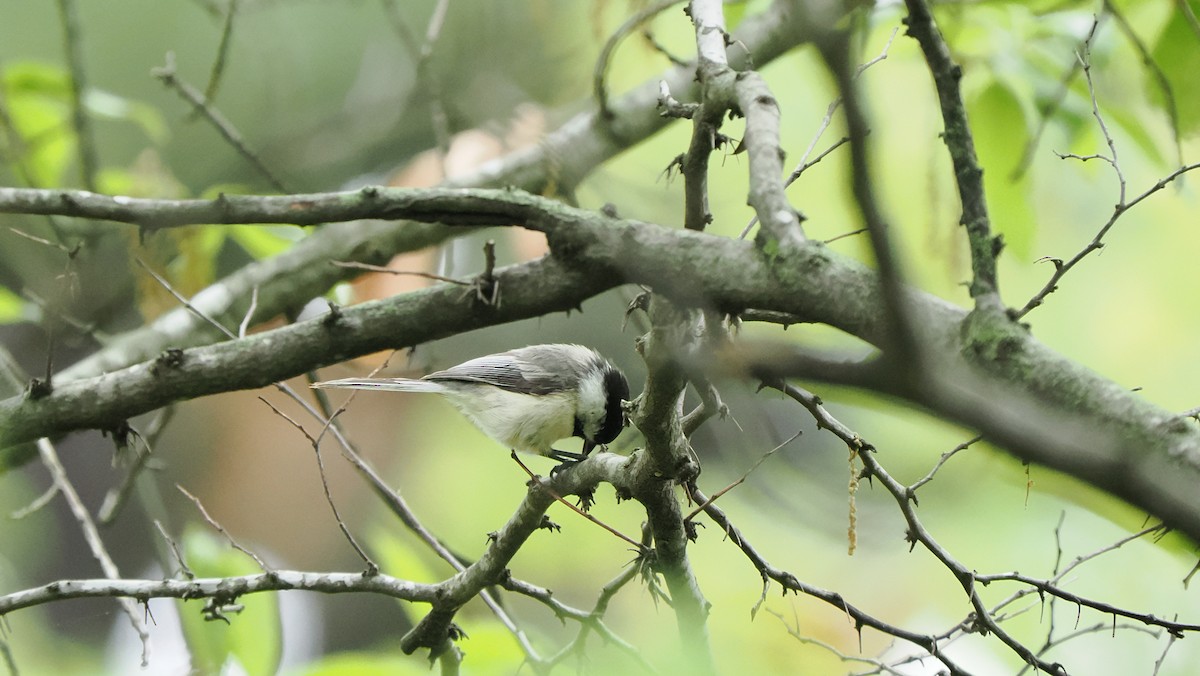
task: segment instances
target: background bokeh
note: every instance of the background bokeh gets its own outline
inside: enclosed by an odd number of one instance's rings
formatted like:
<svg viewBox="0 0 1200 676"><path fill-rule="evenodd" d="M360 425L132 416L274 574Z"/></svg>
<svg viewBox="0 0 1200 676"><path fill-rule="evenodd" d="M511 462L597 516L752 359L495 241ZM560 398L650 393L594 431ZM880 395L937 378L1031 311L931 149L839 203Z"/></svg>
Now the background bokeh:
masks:
<svg viewBox="0 0 1200 676"><path fill-rule="evenodd" d="M454 138L445 160L428 153L438 142L415 58L434 2L240 1L215 105L291 191L321 191L378 182L425 186L528 143L586 105L596 56L608 35L642 2L454 1L429 62ZM984 2L940 6L938 16L960 63L996 227L1007 239L999 273L1005 302L1019 307L1053 271L1042 256L1068 258L1090 241L1112 212L1120 188L1111 166L1057 157L1107 152L1083 79L1076 76L1018 178L1014 176L1099 4L1088 2ZM769 449L803 431L720 502L768 560L892 623L922 632L947 630L970 610L954 578L924 550L908 551L902 517L884 490L864 483L856 494L857 552L847 554L850 467L845 447L781 397L732 381L721 386L732 417L708 423L693 439L709 494L736 480ZM295 414L295 406L272 390L231 393L180 404L154 446L153 469L141 478L136 499L103 535L123 573L136 577L162 575L162 548L154 518L214 570L255 571L214 536L174 485L184 486L232 535L280 569L355 570L360 565L329 515L310 445L257 398ZM221 39L225 4L198 0L79 0L83 56L90 87L107 95L93 110L103 191L171 198L273 189L151 72L172 56L180 77L203 89ZM1101 252L1082 263L1028 320L1039 340L1172 411L1197 407L1200 253L1194 180L1178 181L1121 218ZM1087 487L978 443L954 457L920 493L920 514L939 542L973 570L1049 576L1055 564L1099 549L1142 527L1146 517ZM936 102L917 44L903 35L900 6L883 3L859 24L863 62L885 52L859 79L872 113L875 177L911 283L966 307L969 267ZM417 396L363 393L342 417L350 436L436 533L467 558L477 556L526 491L523 471L442 402ZM140 239L124 225L64 222L68 237L87 243L78 261L79 289L60 303L89 330L60 329L53 346L56 364L67 364L173 303L131 260L148 259L187 292L305 235L300 229L192 229ZM868 630L859 635L846 616L816 600L769 591L755 615L763 586L754 568L711 526L691 550L697 577L713 607L709 626L719 667L756 673L838 673L860 669L796 634L853 655L903 655L912 649ZM366 596L316 597L246 598L247 615L197 630L251 634L241 669L269 674L280 652L285 673L428 673L424 659L399 655L398 638L424 609ZM0 98L20 134L6 133L0 184L49 187L80 185L63 93L64 40L56 3L7 3L0 8ZM1196 154L1191 89L1175 88L1183 141L1176 142L1156 79L1111 18L1101 26L1091 54L1096 97L1114 138L1131 198ZM584 342L621 364L639 392L644 371L632 346L640 326L621 315L636 289L623 289L589 301L581 312L501 326L325 370L323 378L362 374L389 358L389 374L418 374L486 353L535 342ZM138 641L113 602L77 600L6 617L3 634L22 673L132 673L137 663ZM1069 589L1124 607L1188 621L1200 620L1200 599L1181 582L1196 560L1193 546L1170 535L1158 542L1135 541L1080 568ZM43 220L0 215L1 340L31 374L43 371L48 341L35 299L61 297L62 252L11 233L54 235ZM512 563L513 575L553 589L563 602L585 609L633 557L624 544L557 505L550 512L564 532L537 534ZM829 410L879 449L879 459L895 477L911 483L974 433L868 393L821 387ZM1028 598L1009 630L1038 647L1054 619L1057 636L1104 624L1049 653L1080 673L1152 673L1168 641L1098 614ZM686 146L690 129L678 124L597 169L572 196L585 208L612 203L625 216L676 226L682 222L682 184L664 170ZM100 575L60 500L20 520L0 518L0 594L64 578ZM322 447L331 489L344 517L392 575L422 581L442 580L450 572L384 511L331 444ZM762 69L783 111L783 144L792 164L814 143L814 156L841 138L839 122L813 141L836 95L812 50L801 49ZM834 151L789 190L812 238L831 239L857 229L842 152ZM673 614L634 581L614 599L607 624L669 673L677 650ZM464 278L481 270L483 241L495 239L502 265L542 255L539 236L498 230L477 233L395 264ZM514 673L522 660L516 643L477 602L459 617L470 673ZM1200 50L1178 52L1176 2L1116 3L1173 81ZM110 439L88 432L59 442L66 467L90 507L120 478ZM744 155L715 154L711 172L713 232L735 236L749 223ZM647 40L635 36L622 45L609 69L610 91L619 92L654 77L670 64ZM197 617L200 604L157 601L150 673L183 673L172 608ZM541 651L556 651L576 630L526 598L507 600ZM861 355L869 347L828 327L746 327L743 331ZM49 483L44 469L32 464L0 476L0 514L29 504ZM982 674L1016 673L1021 666L994 641L972 635L951 650ZM686 18L673 9L649 24L660 47L686 58L693 38ZM643 513L602 489L593 514L626 533L638 533ZM377 276L333 292L341 303L395 293L424 280ZM637 667L621 651L593 638L586 661L595 672ZM1200 651L1188 640L1171 646L1160 674L1192 674ZM841 253L870 259L861 235L828 244ZM730 24L766 3L730 3ZM613 448L625 453L640 443L631 430ZM996 585L984 595L995 602L1016 590ZM934 673L934 664L913 663L903 673ZM282 634L271 616L279 603Z"/></svg>

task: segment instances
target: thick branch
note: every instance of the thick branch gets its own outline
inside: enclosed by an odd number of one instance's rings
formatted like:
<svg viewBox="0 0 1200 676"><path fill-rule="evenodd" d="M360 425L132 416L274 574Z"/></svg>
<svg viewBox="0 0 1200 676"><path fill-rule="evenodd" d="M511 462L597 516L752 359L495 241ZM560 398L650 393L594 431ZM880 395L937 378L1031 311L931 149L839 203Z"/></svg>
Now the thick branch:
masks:
<svg viewBox="0 0 1200 676"><path fill-rule="evenodd" d="M310 225L366 219L395 220L405 219L454 225L499 225L525 220L549 202L517 191L503 190L447 188L416 189L373 187L353 191L273 196L247 195L223 195L215 199L170 200L112 196L77 190L43 190L0 187L0 212L43 215L61 215L134 224L147 231L194 224L277 224Z"/></svg>
<svg viewBox="0 0 1200 676"><path fill-rule="evenodd" d="M508 574L507 566L529 537L541 527L543 516L557 496L571 495L594 487L601 480L628 491L628 458L610 453L597 453L567 472L563 472L550 479L534 478L525 498L502 528L491 535L491 545L477 561L451 578L437 585L431 611L401 639L401 648L407 655L421 648L428 648L436 655L445 649L451 639L450 625L459 608L480 593L485 587L503 583Z"/></svg>
<svg viewBox="0 0 1200 676"><path fill-rule="evenodd" d="M722 9L720 0L691 0L688 11L694 25L698 56L695 77L699 84L699 104L692 116L693 129L688 148L681 163L685 186L684 228L703 231L712 220L708 199L708 166L710 154L720 145L718 133L725 115L733 103L732 91L733 71L729 66L726 56L726 34Z"/></svg>
<svg viewBox="0 0 1200 676"><path fill-rule="evenodd" d="M192 300L205 315L234 324L245 314L252 289L259 288L258 317L272 317L303 304L357 273L321 264L329 259L385 264L394 254L430 246L447 238L451 232L442 227L370 221L348 224L316 233L281 255L251 264L215 283ZM451 184L459 187L512 186L540 193L547 183L549 167L553 166L556 184L570 188L589 174L596 166L664 128L670 121L657 115L658 84L665 81L673 92L691 98L697 91L694 68L674 67L621 97L610 100L605 115L589 107L529 148L484 165L478 171ZM152 324L116 337L102 350L58 374L65 378L94 376L150 359L169 347L185 347L205 344L221 339L214 330L182 308L165 314ZM790 0L778 0L764 13L744 19L733 34L739 46L729 52L734 67L749 61L762 66L809 38L811 33L794 11Z"/></svg>
<svg viewBox="0 0 1200 676"><path fill-rule="evenodd" d="M697 583L687 553L688 541L683 517L675 491L676 484L693 480L699 469L692 459L682 427L682 398L688 383L682 363L698 346L697 313L679 308L665 298L652 298L649 310L652 327L641 347L647 366L647 384L633 415L633 421L645 437L646 446L632 470L637 481L632 494L646 507L648 524L654 539L656 571L663 575L671 596L689 671L714 672L706 624L709 605Z"/></svg>
<svg viewBox="0 0 1200 676"><path fill-rule="evenodd" d="M749 187L748 204L753 208L762 227L783 251L800 245L804 239L800 215L787 199L783 177L784 152L780 144L780 113L777 101L759 74L755 72L744 72L737 76L735 87L739 108L747 120L742 145L749 158Z"/></svg>
<svg viewBox="0 0 1200 676"><path fill-rule="evenodd" d="M624 281L646 284L675 301L732 313L751 307L796 314L840 329L877 345L887 343L877 277L863 266L811 242L790 255L769 258L749 243L632 221L628 222L548 202L531 225L546 233L554 256L496 271L506 294L502 307L480 307L453 285L442 285L343 310L334 315L206 347L184 350L181 359L152 360L94 378L71 381L60 376L51 395L33 399L14 397L0 402L0 447L83 428L111 428L127 418L178 400L237 389L260 387L339 360L383 349L408 346L464 331L566 310ZM1057 355L1002 315L970 315L928 294L910 290L905 299L934 372L947 368L947 381L934 388L890 388L893 394L976 427L1020 457L1064 471L1127 500L1200 541L1200 508L1194 500L1194 486L1200 483L1200 431L1187 420L1155 406L1133 392ZM996 407L998 394L1019 406ZM1030 420L1052 420L1047 427L1035 427Z"/></svg>

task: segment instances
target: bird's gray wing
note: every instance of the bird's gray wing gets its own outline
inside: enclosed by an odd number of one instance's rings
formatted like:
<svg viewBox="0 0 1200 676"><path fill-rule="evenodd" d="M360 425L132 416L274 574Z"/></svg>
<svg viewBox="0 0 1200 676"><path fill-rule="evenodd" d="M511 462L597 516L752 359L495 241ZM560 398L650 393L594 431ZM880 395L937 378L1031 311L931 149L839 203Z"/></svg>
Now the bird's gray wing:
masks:
<svg viewBox="0 0 1200 676"><path fill-rule="evenodd" d="M440 381L478 382L493 385L502 389L519 393L542 395L562 391L568 384L563 376L556 376L510 352L476 358L445 370L426 375L425 380Z"/></svg>

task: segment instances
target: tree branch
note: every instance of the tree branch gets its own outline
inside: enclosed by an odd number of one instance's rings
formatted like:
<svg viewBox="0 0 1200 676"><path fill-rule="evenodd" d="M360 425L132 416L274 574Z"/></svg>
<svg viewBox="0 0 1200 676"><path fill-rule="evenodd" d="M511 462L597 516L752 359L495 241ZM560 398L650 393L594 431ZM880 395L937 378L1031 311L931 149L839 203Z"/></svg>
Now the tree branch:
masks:
<svg viewBox="0 0 1200 676"><path fill-rule="evenodd" d="M192 301L206 315L233 326L245 314L252 288L260 288L258 317L272 317L307 302L356 273L323 265L327 259L385 264L394 254L423 248L445 240L452 232L439 226L399 223L359 222L317 232L278 256L248 265L213 284ZM681 95L695 96L694 68L674 67L609 103L610 116L604 116L590 106L529 148L486 164L473 174L447 184L456 187L512 186L540 194L548 181L548 167L553 164L558 185L572 187L603 162L664 128L671 121L658 116L656 104L661 81ZM149 325L113 338L103 349L59 373L64 378L95 376L148 360L169 347L184 347L207 344L220 339L211 328L181 309L164 314ZM761 66L809 39L811 33L789 0L776 0L765 12L745 18L732 35L743 48L730 55L734 66L751 60Z"/></svg>
<svg viewBox="0 0 1200 676"><path fill-rule="evenodd" d="M502 307L480 307L453 285L441 285L346 309L323 318L179 353L182 359L151 360L94 378L70 380L61 374L51 395L35 399L14 397L0 402L0 447L83 428L107 428L172 401L232 390L258 387L360 354L417 344L464 331L575 308L585 300L625 281L646 284L675 302L734 314L749 307L795 314L838 328L879 346L887 341L877 277L862 265L812 243L783 258L766 258L750 243L610 217L549 202L540 203L521 196L523 208L543 207L529 225L546 233L552 257L496 270L496 278L506 291ZM905 296L925 349L934 356L930 371L949 374L933 386L914 391L897 381L862 382L975 427L1019 457L1065 471L1144 509L1200 541L1200 508L1195 503L1193 486L1200 482L1200 428L1055 353L1006 318L970 315L932 296L910 289Z"/></svg>
<svg viewBox="0 0 1200 676"><path fill-rule="evenodd" d="M970 290L978 308L996 311L1002 310L996 271L996 257L999 252L1000 240L992 237L990 218L987 207L981 169L978 164L972 134L959 88L962 72L961 67L955 63L925 0L904 0L909 13L905 20L909 35L918 40L933 78L940 104L945 128L943 136L952 161L962 207L962 224L966 229L970 247L973 275Z"/></svg>
<svg viewBox="0 0 1200 676"><path fill-rule="evenodd" d="M145 603L154 598L177 598L181 599L214 598L228 603L243 595L271 591L299 590L332 593L367 592L410 601L433 602L438 585L416 583L385 575L365 576L360 573L318 573L277 570L269 573L237 577L199 578L180 580L141 580L131 579L61 580L38 587L0 596L0 617L17 610L62 600L82 598L129 598Z"/></svg>

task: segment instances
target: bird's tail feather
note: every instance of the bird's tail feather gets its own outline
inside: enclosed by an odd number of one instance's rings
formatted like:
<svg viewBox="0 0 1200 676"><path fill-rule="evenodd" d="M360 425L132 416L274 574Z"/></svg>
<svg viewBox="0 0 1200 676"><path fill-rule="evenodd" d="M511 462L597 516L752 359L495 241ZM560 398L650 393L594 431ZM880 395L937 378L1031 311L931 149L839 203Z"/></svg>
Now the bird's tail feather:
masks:
<svg viewBox="0 0 1200 676"><path fill-rule="evenodd" d="M444 386L436 382L431 381L400 378L347 378L342 379L313 383L312 388L331 389L354 389L415 392L440 392L444 390Z"/></svg>

